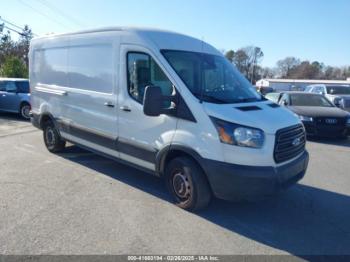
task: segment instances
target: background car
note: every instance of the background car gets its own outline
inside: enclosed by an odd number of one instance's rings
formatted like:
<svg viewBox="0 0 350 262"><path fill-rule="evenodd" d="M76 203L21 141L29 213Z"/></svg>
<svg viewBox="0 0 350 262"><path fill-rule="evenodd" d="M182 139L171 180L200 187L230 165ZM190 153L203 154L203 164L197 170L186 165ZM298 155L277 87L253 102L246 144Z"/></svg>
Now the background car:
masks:
<svg viewBox="0 0 350 262"><path fill-rule="evenodd" d="M277 92L273 92L266 94L265 97L266 98L275 103L278 103L281 93Z"/></svg>
<svg viewBox="0 0 350 262"><path fill-rule="evenodd" d="M258 92L259 92L263 95L265 95L269 93L274 92L274 89L270 87L258 87L256 88Z"/></svg>
<svg viewBox="0 0 350 262"><path fill-rule="evenodd" d="M299 116L305 127L308 136L339 137L345 138L349 134L350 126L350 114L347 112L338 108L324 96L320 94L301 92L282 92L279 99L279 104L286 107Z"/></svg>
<svg viewBox="0 0 350 262"><path fill-rule="evenodd" d="M29 83L28 79L8 78L0 78L0 111L4 111L8 112L19 113L22 117L26 119L30 119L29 113L31 108L30 103L30 96Z"/></svg>
<svg viewBox="0 0 350 262"><path fill-rule="evenodd" d="M306 87L305 91L307 92L321 94L325 96L330 100L338 107L349 112L350 112L350 85L330 85L319 84L315 85L311 85L307 87Z"/></svg>

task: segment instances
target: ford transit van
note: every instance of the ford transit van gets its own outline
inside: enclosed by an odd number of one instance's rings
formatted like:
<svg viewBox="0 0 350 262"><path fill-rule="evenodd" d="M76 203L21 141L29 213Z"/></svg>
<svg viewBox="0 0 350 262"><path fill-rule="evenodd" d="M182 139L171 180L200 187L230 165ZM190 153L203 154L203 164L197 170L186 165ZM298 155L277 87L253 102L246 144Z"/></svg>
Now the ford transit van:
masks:
<svg viewBox="0 0 350 262"><path fill-rule="evenodd" d="M188 210L196 210L207 206L212 196L230 200L254 199L274 194L295 183L304 176L308 163L308 154L305 148L305 130L297 116L260 95L251 85L221 53L210 45L194 38L176 33L150 29L126 28L106 28L102 29L42 37L33 39L30 48L30 75L32 115L32 124L43 130L43 139L49 152L59 152L64 150L67 141L97 153L135 167L163 178L177 205Z"/></svg>

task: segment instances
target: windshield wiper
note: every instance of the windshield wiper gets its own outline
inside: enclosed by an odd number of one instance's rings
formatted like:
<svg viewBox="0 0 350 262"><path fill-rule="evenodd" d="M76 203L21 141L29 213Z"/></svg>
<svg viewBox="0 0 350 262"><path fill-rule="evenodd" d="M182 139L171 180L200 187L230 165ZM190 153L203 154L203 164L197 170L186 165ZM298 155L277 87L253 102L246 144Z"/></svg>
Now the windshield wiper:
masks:
<svg viewBox="0 0 350 262"><path fill-rule="evenodd" d="M235 100L234 99L234 103L244 103L251 102L262 101L262 99L260 99L260 100L254 97L255 98L250 97L252 98L243 98Z"/></svg>
<svg viewBox="0 0 350 262"><path fill-rule="evenodd" d="M205 102L209 102L216 103L224 104L225 102L225 104L229 103L229 102L215 97L204 94L194 94Z"/></svg>

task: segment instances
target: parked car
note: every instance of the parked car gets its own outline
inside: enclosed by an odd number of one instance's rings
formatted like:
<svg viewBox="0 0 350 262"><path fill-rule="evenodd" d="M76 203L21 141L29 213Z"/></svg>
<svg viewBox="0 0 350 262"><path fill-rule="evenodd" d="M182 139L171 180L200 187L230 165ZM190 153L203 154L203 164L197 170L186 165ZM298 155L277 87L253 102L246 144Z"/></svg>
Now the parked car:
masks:
<svg viewBox="0 0 350 262"><path fill-rule="evenodd" d="M338 107L349 112L350 112L350 85L331 85L317 84L315 85L311 85L306 87L305 91L307 92L321 94L325 96L331 101Z"/></svg>
<svg viewBox="0 0 350 262"><path fill-rule="evenodd" d="M30 103L30 96L29 83L28 79L10 78L0 78L0 111L4 111L8 112L19 113L22 117L26 119L30 119L29 113L31 108Z"/></svg>
<svg viewBox="0 0 350 262"><path fill-rule="evenodd" d="M275 103L278 103L279 101L279 97L280 99L281 93L279 92L270 92L272 93L268 93L265 95L265 99L266 98Z"/></svg>
<svg viewBox="0 0 350 262"><path fill-rule="evenodd" d="M196 210L207 206L212 196L228 200L249 199L273 194L298 181L304 176L308 163L308 154L305 148L305 133L301 121L292 113L264 99L227 59L218 50L200 40L180 34L159 30L128 28L107 28L33 39L30 48L30 80L32 96L32 124L43 130L45 145L50 152L63 151L66 140L90 150L164 178L176 205L189 210Z"/></svg>
<svg viewBox="0 0 350 262"><path fill-rule="evenodd" d="M270 87L257 87L257 91L261 93L263 95L265 95L269 93L274 92L274 89Z"/></svg>
<svg viewBox="0 0 350 262"><path fill-rule="evenodd" d="M299 116L305 127L308 136L338 137L347 137L350 129L350 114L347 112L338 108L324 96L320 94L301 92L284 92L280 94L279 104L285 106Z"/></svg>

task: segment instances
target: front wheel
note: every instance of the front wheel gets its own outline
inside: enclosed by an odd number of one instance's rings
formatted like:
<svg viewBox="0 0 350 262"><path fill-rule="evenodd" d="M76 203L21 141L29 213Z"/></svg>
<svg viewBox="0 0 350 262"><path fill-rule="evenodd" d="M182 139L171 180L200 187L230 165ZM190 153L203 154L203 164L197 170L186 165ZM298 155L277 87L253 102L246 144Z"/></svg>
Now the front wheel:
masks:
<svg viewBox="0 0 350 262"><path fill-rule="evenodd" d="M166 176L165 178L168 189L173 197L176 205L184 209L191 211L195 211L204 208L208 206L212 195L210 187L208 182L204 173L197 163L190 158L186 157L177 157L170 162L167 166L165 174Z"/></svg>
<svg viewBox="0 0 350 262"><path fill-rule="evenodd" d="M47 121L49 122L45 123L43 130L43 136L45 144L47 148L50 152L55 153L62 151L65 147L66 142L63 140L62 139L58 131L52 122L53 121Z"/></svg>

